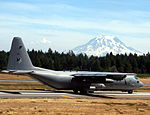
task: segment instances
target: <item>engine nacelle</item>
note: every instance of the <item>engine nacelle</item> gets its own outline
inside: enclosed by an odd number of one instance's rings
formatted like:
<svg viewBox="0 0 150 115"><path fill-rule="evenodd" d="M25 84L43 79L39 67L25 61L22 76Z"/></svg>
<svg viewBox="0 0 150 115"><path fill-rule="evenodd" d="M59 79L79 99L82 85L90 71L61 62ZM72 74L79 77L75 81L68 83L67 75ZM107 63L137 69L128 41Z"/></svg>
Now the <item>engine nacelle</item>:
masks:
<svg viewBox="0 0 150 115"><path fill-rule="evenodd" d="M101 89L107 87L102 83L98 83L100 84L95 84L96 89Z"/></svg>
<svg viewBox="0 0 150 115"><path fill-rule="evenodd" d="M96 84L92 84L94 85L90 86L90 90L95 90L102 89L106 87L103 83L98 83Z"/></svg>

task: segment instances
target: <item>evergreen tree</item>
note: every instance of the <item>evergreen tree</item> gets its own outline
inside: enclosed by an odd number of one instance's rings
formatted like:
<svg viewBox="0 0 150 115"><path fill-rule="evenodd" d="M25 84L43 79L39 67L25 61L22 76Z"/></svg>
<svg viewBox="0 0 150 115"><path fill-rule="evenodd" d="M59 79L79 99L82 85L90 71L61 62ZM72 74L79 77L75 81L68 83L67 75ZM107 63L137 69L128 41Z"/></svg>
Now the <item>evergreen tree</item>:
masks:
<svg viewBox="0 0 150 115"><path fill-rule="evenodd" d="M148 51L148 53L141 56L139 56L136 54L128 54L130 55L124 54L125 55L121 54L113 55L113 53L108 54L104 57L91 56L89 57L85 54L83 54L75 55L73 51L69 51L67 54L63 53L60 54L59 52L55 51L54 52L49 48L47 52L44 52L40 50L36 51L34 49L30 51L29 50L27 51L29 55L34 66L36 66L49 69L60 70L75 70L80 71L78 70L89 71L98 71L102 72L103 71L120 72L124 72L143 73L150 73L150 54ZM8 58L9 52L1 51L0 52L0 69L2 70L7 68Z"/></svg>

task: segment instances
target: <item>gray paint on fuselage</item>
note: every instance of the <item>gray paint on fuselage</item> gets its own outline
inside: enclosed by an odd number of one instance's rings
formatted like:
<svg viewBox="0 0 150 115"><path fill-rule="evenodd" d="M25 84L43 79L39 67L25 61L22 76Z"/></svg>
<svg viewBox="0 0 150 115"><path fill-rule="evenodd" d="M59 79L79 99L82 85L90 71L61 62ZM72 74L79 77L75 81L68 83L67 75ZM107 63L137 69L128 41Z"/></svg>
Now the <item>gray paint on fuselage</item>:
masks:
<svg viewBox="0 0 150 115"><path fill-rule="evenodd" d="M142 82L138 80L133 77L134 78L130 78L126 77L126 78L120 81L113 80L112 83L104 83L104 84L106 87L100 89L105 90L123 90L121 91L133 90L141 87L143 83Z"/></svg>
<svg viewBox="0 0 150 115"><path fill-rule="evenodd" d="M34 72L30 74L27 75L29 75L33 78L38 80L43 83L54 88L59 89L69 89L67 90L72 89L71 85L71 81L73 77L74 76L65 75L61 75L53 74L46 72L47 73L41 72L35 72L37 71Z"/></svg>
<svg viewBox="0 0 150 115"><path fill-rule="evenodd" d="M80 89L82 88L81 84L77 81L75 81L73 80L74 76L70 76L73 74L82 74L80 73L89 74L99 74L99 73L103 74L107 72L91 72L77 71L79 72L71 71L73 72L66 71L68 72L61 71L57 71L49 70L41 68L38 68L37 71L31 72L33 73L27 74L29 75L33 78L38 80L43 83L54 88L59 89L63 89L67 90L74 89ZM111 81L111 83L103 83L106 87L99 89L100 90L125 90L125 91L129 90L133 90L138 88L141 86L138 84L142 83L140 81L134 78L135 74L131 74L129 78L128 76L122 80L114 80L110 79ZM110 72L108 73L113 74L115 74L114 73ZM115 73L116 74L118 74L119 73ZM139 81L139 83L136 82Z"/></svg>

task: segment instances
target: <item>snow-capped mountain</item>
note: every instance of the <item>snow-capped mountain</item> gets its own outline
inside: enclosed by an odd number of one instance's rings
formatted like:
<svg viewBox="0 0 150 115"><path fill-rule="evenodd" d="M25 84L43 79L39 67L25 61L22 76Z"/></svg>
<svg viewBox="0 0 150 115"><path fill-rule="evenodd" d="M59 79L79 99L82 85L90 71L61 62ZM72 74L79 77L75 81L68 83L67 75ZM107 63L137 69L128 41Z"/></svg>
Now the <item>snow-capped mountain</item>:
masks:
<svg viewBox="0 0 150 115"><path fill-rule="evenodd" d="M98 36L92 39L87 43L85 44L74 48L73 51L75 54L86 53L89 57L90 55L99 56L104 56L108 53L112 52L114 55L119 54L126 54L124 53L128 54L130 53L134 54L135 53L139 55L143 54L141 52L134 49L125 45L125 44L116 37L114 36L104 35L106 36L102 35L99 35L101 36Z"/></svg>

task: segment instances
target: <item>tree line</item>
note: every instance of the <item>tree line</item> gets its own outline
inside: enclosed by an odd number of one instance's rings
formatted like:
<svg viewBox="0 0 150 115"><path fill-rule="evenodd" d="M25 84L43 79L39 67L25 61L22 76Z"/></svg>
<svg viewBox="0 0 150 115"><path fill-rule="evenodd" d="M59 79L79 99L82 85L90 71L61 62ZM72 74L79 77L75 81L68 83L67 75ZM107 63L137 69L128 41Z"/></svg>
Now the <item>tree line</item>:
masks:
<svg viewBox="0 0 150 115"><path fill-rule="evenodd" d="M130 55L124 54L125 55L121 54L113 55L113 53L107 54L107 55L103 57L91 56L89 57L85 54L83 54L75 55L73 51L69 51L68 53L60 53L56 51L53 52L50 48L47 52L43 52L42 50L35 51L34 49L30 51L28 49L28 53L34 66L36 66L44 68L57 70L61 70L66 71L64 70L75 71L94 71L105 72L103 71L112 72L123 72L142 73L150 73L150 54L148 53L141 56L139 56L136 54L128 54ZM0 69L2 70L7 68L7 67L9 52L1 51L0 52Z"/></svg>

